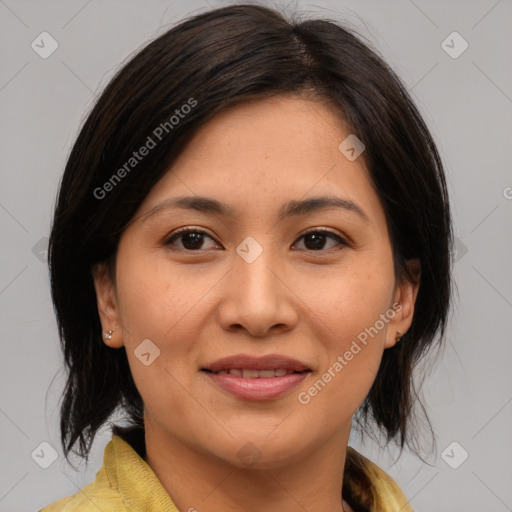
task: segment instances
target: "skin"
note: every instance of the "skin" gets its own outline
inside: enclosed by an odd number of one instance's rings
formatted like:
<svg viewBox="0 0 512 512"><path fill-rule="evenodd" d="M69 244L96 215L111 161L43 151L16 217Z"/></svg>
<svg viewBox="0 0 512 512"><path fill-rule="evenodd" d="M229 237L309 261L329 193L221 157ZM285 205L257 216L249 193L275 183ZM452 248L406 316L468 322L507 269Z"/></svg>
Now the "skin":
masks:
<svg viewBox="0 0 512 512"><path fill-rule="evenodd" d="M392 251L384 211L361 157L350 162L337 147L351 132L331 109L322 103L295 96L278 96L237 105L221 113L201 129L167 174L153 187L119 241L114 284L101 264L92 269L103 331L115 330L106 344L113 348L125 346L133 377L144 402L147 454L146 459L181 512L195 508L198 512L229 511L351 511L341 498L344 463L352 418L372 386L384 350L395 345L397 331L406 332L411 324L418 287L417 281L398 280L394 272ZM216 385L200 369L218 359L237 354L264 355L273 352L304 361L312 371L298 387L277 400L249 401L234 397ZM297 398L327 371L364 329L372 325L398 301L403 307L306 406ZM325 209L277 221L278 210L286 201L333 194L356 203L367 216L367 221L353 211L340 208ZM229 205L238 212L234 218L192 210L168 208L146 216L159 202L181 195L210 197ZM146 367L133 352L144 339L150 339L160 350L160 356ZM235 250L250 235L264 250L254 262L248 264ZM166 245L169 235L181 227L200 228L208 233L194 245L185 235ZM319 250L303 232L309 228L328 229L347 242L326 236ZM249 466L236 454L250 441L259 459ZM410 261L410 269L417 269L417 261Z"/></svg>

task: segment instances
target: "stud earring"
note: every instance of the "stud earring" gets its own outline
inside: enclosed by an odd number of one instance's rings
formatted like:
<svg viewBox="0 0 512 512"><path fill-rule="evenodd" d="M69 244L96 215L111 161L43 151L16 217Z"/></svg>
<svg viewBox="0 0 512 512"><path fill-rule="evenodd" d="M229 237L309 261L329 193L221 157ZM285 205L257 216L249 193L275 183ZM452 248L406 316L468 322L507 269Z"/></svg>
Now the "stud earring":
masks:
<svg viewBox="0 0 512 512"><path fill-rule="evenodd" d="M112 333L115 331L111 330L110 330L106 333L104 333L104 339L109 340L113 339L112 338Z"/></svg>
<svg viewBox="0 0 512 512"><path fill-rule="evenodd" d="M400 342L401 339L403 335L401 331L397 331L396 336L396 343Z"/></svg>

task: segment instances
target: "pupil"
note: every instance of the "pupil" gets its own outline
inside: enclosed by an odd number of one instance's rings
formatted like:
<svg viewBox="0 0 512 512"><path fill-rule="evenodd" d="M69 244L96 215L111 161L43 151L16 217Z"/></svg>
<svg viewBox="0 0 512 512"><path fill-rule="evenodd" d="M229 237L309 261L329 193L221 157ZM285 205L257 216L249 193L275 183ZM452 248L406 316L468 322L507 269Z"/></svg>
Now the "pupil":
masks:
<svg viewBox="0 0 512 512"><path fill-rule="evenodd" d="M188 249L192 248L198 249L201 247L203 234L198 232L192 232L184 235L183 241L183 245ZM306 235L306 247L308 244L310 249L315 250L321 249L325 241L325 234L316 234L314 233Z"/></svg>
<svg viewBox="0 0 512 512"><path fill-rule="evenodd" d="M311 248L314 250L321 248L323 245L325 237L325 235L321 234L311 234L307 235L306 240L308 240L313 241L313 245Z"/></svg>
<svg viewBox="0 0 512 512"><path fill-rule="evenodd" d="M190 245L193 247L192 248L196 248L197 249L201 247L202 243L202 236L204 236L200 233L194 232L196 233L189 233L185 235L183 242L184 246ZM187 247L187 248L191 248L191 247Z"/></svg>

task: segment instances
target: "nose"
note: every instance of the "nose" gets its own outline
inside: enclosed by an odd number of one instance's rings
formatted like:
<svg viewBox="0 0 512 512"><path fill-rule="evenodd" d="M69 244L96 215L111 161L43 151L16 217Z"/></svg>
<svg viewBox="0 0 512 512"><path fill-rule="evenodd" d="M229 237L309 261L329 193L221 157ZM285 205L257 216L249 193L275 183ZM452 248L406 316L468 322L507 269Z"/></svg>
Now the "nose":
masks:
<svg viewBox="0 0 512 512"><path fill-rule="evenodd" d="M271 250L265 249L261 255L253 262L249 263L237 255L232 269L229 273L224 284L223 300L219 306L218 317L222 328L228 331L246 330L253 337L263 338L292 329L298 323L297 298L287 280L283 268L271 254Z"/></svg>

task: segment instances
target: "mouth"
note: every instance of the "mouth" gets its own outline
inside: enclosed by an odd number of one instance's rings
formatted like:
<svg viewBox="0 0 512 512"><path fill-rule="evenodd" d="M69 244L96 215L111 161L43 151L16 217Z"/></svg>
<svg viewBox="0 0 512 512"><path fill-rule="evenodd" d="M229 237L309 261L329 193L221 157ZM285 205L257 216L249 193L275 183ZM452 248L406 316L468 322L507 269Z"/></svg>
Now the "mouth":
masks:
<svg viewBox="0 0 512 512"><path fill-rule="evenodd" d="M299 385L312 371L307 365L297 360L277 355L270 355L262 357L240 355L219 360L201 369L202 373L206 374L213 383L224 391L238 398L246 400L268 400L278 398L286 394Z"/></svg>
<svg viewBox="0 0 512 512"><path fill-rule="evenodd" d="M264 378L281 377L288 374L295 373L299 373L312 370L306 364L298 360L284 356L275 354L271 354L264 356L253 356L241 354L220 359L202 368L202 370L219 374L229 374L244 378Z"/></svg>
<svg viewBox="0 0 512 512"><path fill-rule="evenodd" d="M309 372L312 370L296 371L284 368L280 368L259 370L247 368L231 368L229 369L223 369L218 371L214 371L207 369L201 369L203 371L220 375L227 375L227 374L246 379L270 378L283 377L286 375Z"/></svg>

